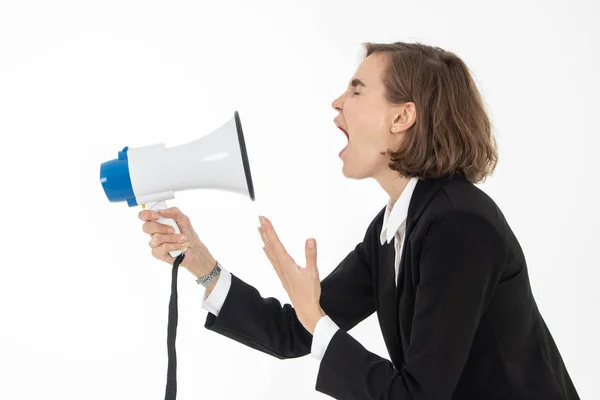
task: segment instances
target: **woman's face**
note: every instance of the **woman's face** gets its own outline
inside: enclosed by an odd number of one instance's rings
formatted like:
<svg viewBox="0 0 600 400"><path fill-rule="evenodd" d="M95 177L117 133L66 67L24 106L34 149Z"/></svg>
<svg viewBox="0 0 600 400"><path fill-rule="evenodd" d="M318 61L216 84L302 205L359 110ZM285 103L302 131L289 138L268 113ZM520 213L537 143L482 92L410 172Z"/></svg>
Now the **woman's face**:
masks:
<svg viewBox="0 0 600 400"><path fill-rule="evenodd" d="M402 112L402 108L388 103L384 97L384 87L381 79L386 68L386 61L382 53L375 53L364 59L359 66L346 91L339 97L333 101L332 107L340 113L333 122L347 132L348 144L340 154L343 164L343 172L346 177L357 179L371 177L375 178L388 170L389 157L386 152L390 148L397 148L402 135L400 134L405 128L397 118Z"/></svg>

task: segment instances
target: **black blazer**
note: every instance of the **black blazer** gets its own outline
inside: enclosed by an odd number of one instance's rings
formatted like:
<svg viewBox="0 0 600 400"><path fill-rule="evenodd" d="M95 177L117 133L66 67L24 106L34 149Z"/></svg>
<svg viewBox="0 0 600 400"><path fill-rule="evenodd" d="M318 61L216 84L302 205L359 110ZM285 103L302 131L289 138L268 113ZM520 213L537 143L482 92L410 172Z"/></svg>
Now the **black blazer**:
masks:
<svg viewBox="0 0 600 400"><path fill-rule="evenodd" d="M500 210L491 198L460 175L418 181L409 206L405 239L397 286L394 282L394 242L381 246L379 239L385 208L381 209L369 226L363 239L322 282L321 307L341 329L333 336L320 363L315 389L337 399L460 400L532 400L579 399L557 347L538 309L531 290L525 258L518 241ZM217 317L208 313L204 327L255 349L281 359L299 357L311 353L312 335L302 327L291 304L281 304L275 297L263 298L256 289L232 274L231 288ZM377 315L391 361L368 351L347 332L375 311Z"/></svg>

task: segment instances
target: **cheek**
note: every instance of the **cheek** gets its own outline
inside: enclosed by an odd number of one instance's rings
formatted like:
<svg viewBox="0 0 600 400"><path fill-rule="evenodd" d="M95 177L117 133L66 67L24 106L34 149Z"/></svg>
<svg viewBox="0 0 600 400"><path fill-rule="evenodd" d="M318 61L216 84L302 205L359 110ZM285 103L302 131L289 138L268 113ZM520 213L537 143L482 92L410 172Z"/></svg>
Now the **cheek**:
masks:
<svg viewBox="0 0 600 400"><path fill-rule="evenodd" d="M357 142L360 142L361 147L371 152L376 152L376 154L387 149L386 136L377 120L373 118L365 118L361 120L360 127L357 131Z"/></svg>
<svg viewBox="0 0 600 400"><path fill-rule="evenodd" d="M385 117L381 111L382 104L376 103L372 103L363 98L360 104L346 102L345 114L348 125L352 131L351 142L359 152L368 157L381 157L380 151L386 152L387 148L387 138L385 134L384 123Z"/></svg>
<svg viewBox="0 0 600 400"><path fill-rule="evenodd" d="M381 141L386 139L382 137L383 127L383 123L385 118L381 111L381 106L378 104L370 104L366 103L359 113L356 112L357 122L360 127L360 131L361 135L368 139L370 143L379 144L383 142Z"/></svg>

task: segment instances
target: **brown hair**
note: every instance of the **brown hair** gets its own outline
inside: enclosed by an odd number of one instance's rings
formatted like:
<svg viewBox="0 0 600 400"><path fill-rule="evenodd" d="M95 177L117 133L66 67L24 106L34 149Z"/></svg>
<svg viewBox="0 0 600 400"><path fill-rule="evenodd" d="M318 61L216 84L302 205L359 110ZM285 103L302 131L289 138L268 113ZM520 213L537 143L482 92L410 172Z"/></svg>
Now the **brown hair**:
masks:
<svg viewBox="0 0 600 400"><path fill-rule="evenodd" d="M478 183L485 180L495 169L498 159L496 142L491 132L492 127L479 92L465 63L457 56L440 48L417 43L394 42L389 44L365 42L365 58L374 53L381 52L387 56L387 70L383 77L386 100L391 104L401 104L407 102L414 102L416 107L416 121L405 133L405 139L397 151L387 150L391 157L390 168L405 176L422 178L437 177L449 174L461 174L472 183Z"/></svg>

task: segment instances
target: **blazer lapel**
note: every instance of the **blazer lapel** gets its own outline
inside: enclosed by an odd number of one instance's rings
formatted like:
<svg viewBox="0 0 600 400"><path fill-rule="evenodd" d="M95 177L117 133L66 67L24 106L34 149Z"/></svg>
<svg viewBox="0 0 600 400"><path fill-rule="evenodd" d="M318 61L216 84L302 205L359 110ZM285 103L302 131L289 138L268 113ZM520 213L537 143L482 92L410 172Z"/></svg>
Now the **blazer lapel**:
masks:
<svg viewBox="0 0 600 400"><path fill-rule="evenodd" d="M420 179L417 183L410 201L407 218L406 227L397 283L395 281L395 251L394 246L395 238L390 242L383 245L379 254L380 271L379 278L379 301L382 315L380 321L385 342L392 361L397 369L402 368L404 357L403 341L401 335L399 302L403 290L405 270L408 262L406 258L408 238L426 207L440 189L454 176L447 175L439 178Z"/></svg>
<svg viewBox="0 0 600 400"><path fill-rule="evenodd" d="M398 344L398 336L399 332L398 325L398 312L396 299L395 268L394 264L395 260L395 253L394 248L395 238L389 243L384 243L379 252L379 279L378 283L379 289L380 319L380 323L384 340L392 361L397 368L402 365L401 361L400 350Z"/></svg>
<svg viewBox="0 0 600 400"><path fill-rule="evenodd" d="M461 179L462 175L446 175L438 178L429 178L425 180L419 179L412 195L408 210L404 240L404 244L401 257L398 278L398 282L399 290L396 291L395 296L396 305L398 306L402 292L401 288L404 284L404 277L406 268L410 267L406 258L408 240L416 224L423 213L426 207L440 189L451 179ZM402 339L400 335L401 330L399 329L398 340ZM400 343L399 348L402 353L402 346Z"/></svg>

